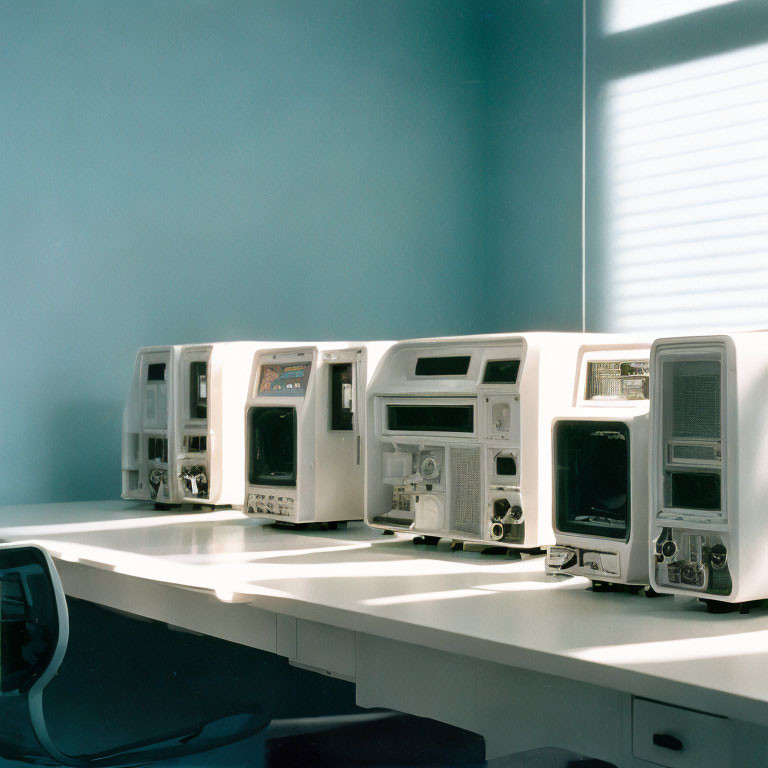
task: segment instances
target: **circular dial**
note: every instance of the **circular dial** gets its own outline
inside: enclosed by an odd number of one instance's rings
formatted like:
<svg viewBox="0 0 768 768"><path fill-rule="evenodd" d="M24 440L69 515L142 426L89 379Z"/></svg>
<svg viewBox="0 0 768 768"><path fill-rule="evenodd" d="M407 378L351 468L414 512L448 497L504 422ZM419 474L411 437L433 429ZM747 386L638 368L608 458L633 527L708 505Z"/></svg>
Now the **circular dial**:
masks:
<svg viewBox="0 0 768 768"><path fill-rule="evenodd" d="M438 468L437 462L433 456L426 456L421 464L420 471L424 478L433 478L437 474Z"/></svg>

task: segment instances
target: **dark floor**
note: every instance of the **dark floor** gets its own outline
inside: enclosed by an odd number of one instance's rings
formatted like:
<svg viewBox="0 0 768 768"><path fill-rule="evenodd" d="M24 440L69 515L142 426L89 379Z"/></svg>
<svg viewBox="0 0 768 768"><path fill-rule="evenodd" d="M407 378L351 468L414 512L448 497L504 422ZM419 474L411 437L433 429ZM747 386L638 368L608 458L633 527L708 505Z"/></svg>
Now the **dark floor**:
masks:
<svg viewBox="0 0 768 768"><path fill-rule="evenodd" d="M396 713L364 710L356 706L354 684L291 666L284 657L172 628L160 623L112 611L83 601L68 599L71 639L58 675L45 692L45 714L51 738L64 753L77 755L115 749L137 740L154 739L203 723L241 713L249 713L259 730L246 738L216 749L154 762L158 766L188 768L290 768L294 766L346 766L358 768L414 768L418 766L458 766L498 768L590 768L606 764L573 762L576 757L560 750L543 750L484 763L482 737L438 722ZM24 765L0 758L2 768Z"/></svg>
<svg viewBox="0 0 768 768"><path fill-rule="evenodd" d="M45 691L45 715L51 737L61 751L74 755L90 754L146 739L159 738L198 724L240 713L255 714L265 729L241 741L207 752L164 761L159 764L200 768L222 766L241 768L342 765L363 766L483 765L484 743L479 736L433 721L403 715L365 710L356 706L354 684L291 666L284 657L172 628L160 623L112 611L83 601L68 599L70 630L68 650L58 675ZM20 765L0 759L0 766Z"/></svg>

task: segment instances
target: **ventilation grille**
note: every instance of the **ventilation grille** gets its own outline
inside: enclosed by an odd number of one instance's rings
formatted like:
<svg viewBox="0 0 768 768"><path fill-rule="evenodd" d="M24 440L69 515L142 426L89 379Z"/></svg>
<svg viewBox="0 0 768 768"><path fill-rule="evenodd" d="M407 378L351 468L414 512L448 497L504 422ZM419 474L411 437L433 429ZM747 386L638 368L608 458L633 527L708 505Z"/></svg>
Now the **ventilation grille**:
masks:
<svg viewBox="0 0 768 768"><path fill-rule="evenodd" d="M715 446L681 445L676 445L672 447L673 458L684 460L701 460L712 461L717 460L718 456Z"/></svg>
<svg viewBox="0 0 768 768"><path fill-rule="evenodd" d="M587 391L586 398L591 399L599 397L618 398L621 394L621 387L622 379L620 371L620 362L589 362L587 366Z"/></svg>
<svg viewBox="0 0 768 768"><path fill-rule="evenodd" d="M719 363L714 362L690 363L674 363L673 380L673 435L677 437L710 439L715 440L720 439L720 380Z"/></svg>
<svg viewBox="0 0 768 768"><path fill-rule="evenodd" d="M482 535L481 470L480 472L481 454L480 446L474 447L450 447L450 529L457 532L478 535Z"/></svg>

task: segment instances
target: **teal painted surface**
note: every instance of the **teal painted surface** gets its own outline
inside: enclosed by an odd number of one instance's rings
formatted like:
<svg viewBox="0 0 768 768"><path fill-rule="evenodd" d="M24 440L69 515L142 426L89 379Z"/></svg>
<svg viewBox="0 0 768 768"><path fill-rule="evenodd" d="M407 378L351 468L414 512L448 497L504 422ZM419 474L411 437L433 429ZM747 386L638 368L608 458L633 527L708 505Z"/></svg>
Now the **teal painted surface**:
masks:
<svg viewBox="0 0 768 768"><path fill-rule="evenodd" d="M581 330L582 316L581 193L582 163L582 116L581 93L582 71L582 0L497 0L488 4L486 23L489 38L487 44L488 93L486 155L488 194L487 200L488 276L482 295L486 306L487 330Z"/></svg>
<svg viewBox="0 0 768 768"><path fill-rule="evenodd" d="M3 270L0 311L5 361L0 386L2 433L2 503L119 496L120 421L136 349L141 345L255 338L383 338L480 331L478 264L484 258L481 149L480 11L471 0L305 1L10 0L0 5L0 236Z"/></svg>
<svg viewBox="0 0 768 768"><path fill-rule="evenodd" d="M8 0L0 6L0 240L3 266L0 311L5 360L0 378L2 503L116 497L120 486L120 421L136 349L142 345L256 338L389 338L539 328L576 328L580 319L579 187L580 159L580 0L321 0L39 0Z"/></svg>

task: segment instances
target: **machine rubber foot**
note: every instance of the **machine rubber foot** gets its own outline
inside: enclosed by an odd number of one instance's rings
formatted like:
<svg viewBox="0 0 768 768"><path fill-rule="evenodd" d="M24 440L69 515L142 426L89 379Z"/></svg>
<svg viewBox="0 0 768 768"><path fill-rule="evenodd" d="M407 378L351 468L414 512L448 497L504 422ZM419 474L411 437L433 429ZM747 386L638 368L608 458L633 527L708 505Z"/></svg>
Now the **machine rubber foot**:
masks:
<svg viewBox="0 0 768 768"><path fill-rule="evenodd" d="M499 555L503 556L507 554L508 548L504 547L496 546L491 546L485 548L481 550L481 554L486 555Z"/></svg>
<svg viewBox="0 0 768 768"><path fill-rule="evenodd" d="M452 541L451 546L451 550L452 552L456 552L463 551L464 549L464 542L460 541Z"/></svg>
<svg viewBox="0 0 768 768"><path fill-rule="evenodd" d="M643 589L643 585L625 584L598 580L594 580L592 583L592 591L596 592L619 593L623 593L636 594Z"/></svg>
<svg viewBox="0 0 768 768"><path fill-rule="evenodd" d="M420 545L437 546L439 542L440 538L439 536L416 536L412 541L414 545Z"/></svg>
<svg viewBox="0 0 768 768"><path fill-rule="evenodd" d="M387 529L382 531L382 535L387 536L394 536L395 531Z"/></svg>
<svg viewBox="0 0 768 768"><path fill-rule="evenodd" d="M708 613L719 614L724 614L736 612L743 613L749 613L749 606L745 603L730 603L722 601L700 598L701 602L705 604Z"/></svg>

